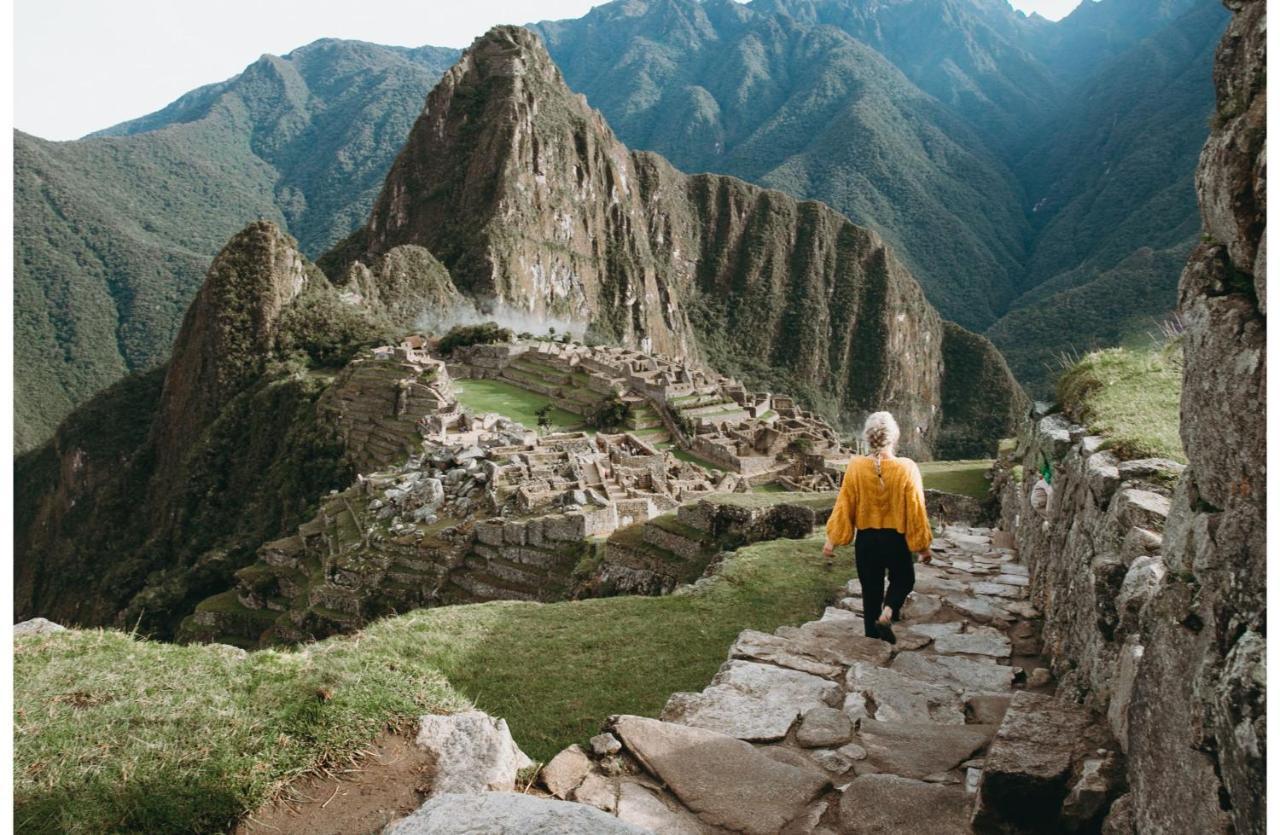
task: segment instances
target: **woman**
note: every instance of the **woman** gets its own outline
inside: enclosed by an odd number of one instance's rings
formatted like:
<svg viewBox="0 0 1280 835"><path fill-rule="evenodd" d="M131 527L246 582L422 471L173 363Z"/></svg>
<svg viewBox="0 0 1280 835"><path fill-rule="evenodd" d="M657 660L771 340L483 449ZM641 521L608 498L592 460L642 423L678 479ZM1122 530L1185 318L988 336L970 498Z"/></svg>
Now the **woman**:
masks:
<svg viewBox="0 0 1280 835"><path fill-rule="evenodd" d="M855 555L858 578L862 589L865 635L897 643L890 621L900 619L900 610L914 584L913 551L925 562L929 562L932 533L927 515L920 472L914 460L893 454L901 432L889 412L877 412L868 417L862 434L871 454L854 458L848 466L838 498L827 524L827 539L822 552L831 561L835 548L852 542L856 531ZM886 571L889 579L887 595L884 586Z"/></svg>

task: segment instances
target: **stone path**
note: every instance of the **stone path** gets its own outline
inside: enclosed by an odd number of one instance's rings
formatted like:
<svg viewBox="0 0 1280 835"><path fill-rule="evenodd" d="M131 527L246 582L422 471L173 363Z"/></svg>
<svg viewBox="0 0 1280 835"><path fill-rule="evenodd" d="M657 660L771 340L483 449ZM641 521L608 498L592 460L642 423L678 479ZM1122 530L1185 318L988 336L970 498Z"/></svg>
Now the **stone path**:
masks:
<svg viewBox="0 0 1280 835"><path fill-rule="evenodd" d="M896 647L862 636L860 591L856 579L847 584L846 596L815 621L769 633L741 632L720 672L702 692L672 694L659 719L617 716L588 752L574 746L554 758L544 769L542 780L554 796L599 808L630 824L661 833L968 832L987 750L1015 695L1032 681L1040 690L1049 687L1048 675L1038 667L1037 611L1026 601L1028 573L986 528L949 527L936 541L933 564L917 564L917 585L906 607Z"/></svg>

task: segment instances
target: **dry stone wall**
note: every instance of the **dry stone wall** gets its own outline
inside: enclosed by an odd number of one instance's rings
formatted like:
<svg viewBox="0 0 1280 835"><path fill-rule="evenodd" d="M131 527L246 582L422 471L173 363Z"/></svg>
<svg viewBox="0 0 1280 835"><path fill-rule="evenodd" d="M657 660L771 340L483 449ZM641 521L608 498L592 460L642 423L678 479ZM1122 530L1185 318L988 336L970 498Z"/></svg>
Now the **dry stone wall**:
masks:
<svg viewBox="0 0 1280 835"><path fill-rule="evenodd" d="M1043 417L1004 458L998 480L1006 529L1016 531L1020 555L1031 567L1033 598L1043 610L1045 646L1065 689L1105 712L1126 754L1129 795L1115 804L1105 832L1256 833L1265 830L1266 469L1265 101L1266 11L1262 0L1227 0L1234 14L1217 52L1214 73L1219 103L1196 176L1205 233L1180 279L1179 308L1186 326L1180 430L1188 465L1185 471L1166 462L1116 460L1098 439L1058 417ZM1052 464L1052 496L1040 503L1030 481L1045 458ZM1024 480L1015 479L1014 462L1021 463Z"/></svg>

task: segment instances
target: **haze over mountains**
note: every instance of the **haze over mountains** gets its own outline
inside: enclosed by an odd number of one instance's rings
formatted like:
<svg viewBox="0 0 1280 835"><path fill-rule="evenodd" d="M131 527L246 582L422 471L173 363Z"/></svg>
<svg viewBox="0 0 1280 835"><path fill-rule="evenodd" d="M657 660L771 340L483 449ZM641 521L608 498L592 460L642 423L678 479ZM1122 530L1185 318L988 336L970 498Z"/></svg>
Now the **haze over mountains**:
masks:
<svg viewBox="0 0 1280 835"><path fill-rule="evenodd" d="M1227 14L1214 0L1108 0L1086 4L1058 24L1021 15L995 0L917 0L875 5L857 0L619 0L576 20L535 25L571 88L585 94L629 147L657 151L685 172L718 171L828 204L884 236L944 317L991 335L1026 384L1043 385L1046 361L1063 348L1132 337L1173 306L1178 267L1198 228L1191 174L1213 104L1209 61ZM325 40L280 57L265 56L234 79L194 91L161 111L76 142L55 143L15 134L16 439L19 450L37 445L70 408L125 373L151 367L166 359L182 314L213 254L232 233L259 215L284 225L314 258L362 222L427 93L458 52Z"/></svg>

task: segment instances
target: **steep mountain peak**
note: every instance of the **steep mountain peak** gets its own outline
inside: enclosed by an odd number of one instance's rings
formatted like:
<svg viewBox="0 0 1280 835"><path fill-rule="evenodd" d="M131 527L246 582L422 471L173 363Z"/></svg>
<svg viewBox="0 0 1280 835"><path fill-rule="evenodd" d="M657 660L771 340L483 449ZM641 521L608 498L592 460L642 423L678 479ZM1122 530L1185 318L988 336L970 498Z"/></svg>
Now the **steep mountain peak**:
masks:
<svg viewBox="0 0 1280 835"><path fill-rule="evenodd" d="M284 310L305 288L309 280L305 259L296 247L296 242L271 222L262 220L252 223L232 238L213 260L203 286L187 312L175 344L163 388L158 426L159 472L180 459L188 443L244 385L260 375L270 355Z"/></svg>
<svg viewBox="0 0 1280 835"><path fill-rule="evenodd" d="M420 247L444 265L458 290L484 308L507 308L538 317L561 317L609 341L712 365L763 387L786 391L850 424L877 408L892 408L912 431L911 446L921 454L932 454L942 423L943 327L913 276L879 236L819 202L805 202L719 174L684 175L655 154L629 151L582 97L570 91L537 34L500 26L476 41L433 91L388 177L366 227L320 261L329 275L351 287L378 287L387 272L388 254L400 247ZM1002 415L1016 385L983 393Z"/></svg>
<svg viewBox="0 0 1280 835"><path fill-rule="evenodd" d="M668 271L657 268L636 160L616 138L600 114L569 89L538 37L524 28L496 27L473 43L430 95L374 206L367 226L350 242L323 262L332 276L344 275L352 259L370 263L399 245L414 244L427 248L448 270L459 290L483 304L568 319L583 325L611 318L610 335L627 343L685 355L695 355L683 313L669 303ZM664 162L649 164L675 174Z"/></svg>

